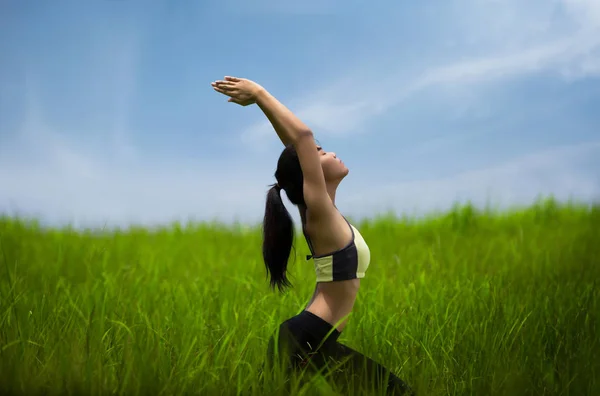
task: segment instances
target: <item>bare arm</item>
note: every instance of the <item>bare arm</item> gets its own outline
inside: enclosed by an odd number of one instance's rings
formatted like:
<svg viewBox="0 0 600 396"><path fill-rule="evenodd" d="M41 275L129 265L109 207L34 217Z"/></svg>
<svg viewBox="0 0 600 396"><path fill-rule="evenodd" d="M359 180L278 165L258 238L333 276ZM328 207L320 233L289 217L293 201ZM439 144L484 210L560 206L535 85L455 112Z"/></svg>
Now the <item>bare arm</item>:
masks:
<svg viewBox="0 0 600 396"><path fill-rule="evenodd" d="M294 145L297 153L303 174L304 184L303 188L304 192L304 199L307 206L315 212L329 209L331 202L326 190L326 185L317 147L312 131L288 109L274 97L265 90L257 95L256 103L270 121L282 142L288 142Z"/></svg>
<svg viewBox="0 0 600 396"><path fill-rule="evenodd" d="M244 106L255 103L259 106L274 128L284 145L293 144L296 150L303 173L304 185L304 199L307 206L316 213L330 210L333 206L326 189L326 185L317 147L311 130L278 100L259 85L249 80L226 76L226 80L213 83L215 90L231 97L230 101Z"/></svg>
<svg viewBox="0 0 600 396"><path fill-rule="evenodd" d="M256 103L268 119L272 125L281 141L285 146L296 143L303 134L311 133L311 130L285 106L267 91L263 89L257 94Z"/></svg>

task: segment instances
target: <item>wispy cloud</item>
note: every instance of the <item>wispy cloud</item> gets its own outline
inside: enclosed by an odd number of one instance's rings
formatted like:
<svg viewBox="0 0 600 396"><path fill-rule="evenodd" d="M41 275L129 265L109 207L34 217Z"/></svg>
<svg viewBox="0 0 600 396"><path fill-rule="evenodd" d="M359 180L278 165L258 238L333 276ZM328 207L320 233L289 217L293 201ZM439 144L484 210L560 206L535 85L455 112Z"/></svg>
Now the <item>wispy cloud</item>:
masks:
<svg viewBox="0 0 600 396"><path fill-rule="evenodd" d="M138 29L137 31L124 35L113 48L113 55L110 59L113 61L105 65L114 72L113 79L112 96L114 99L114 111L112 131L113 143L116 153L119 157L128 158L132 158L139 155L133 145L130 130L130 116L135 98L137 85L137 74L140 58L140 49L143 33Z"/></svg>
<svg viewBox="0 0 600 396"><path fill-rule="evenodd" d="M342 139L345 163L352 164L352 175L340 189L339 204L348 215L371 216L380 210L424 211L449 205L458 198L483 203L489 197L505 203L526 202L541 193L592 199L598 195L598 141L585 146L564 146L510 160L506 157L550 146L590 139L597 115L588 109L597 94L579 84L560 84L560 91L548 76L570 80L597 76L600 68L600 3L590 0L531 0L455 0L434 6L398 3L322 2L250 4L236 1L218 7L221 12L230 5L242 12L259 12L267 25L278 24L282 35L271 40L271 27L248 32L245 26L231 26L217 36L211 35L222 26L217 22L181 24L191 15L190 6L183 3L164 19L158 6L151 13L132 3L111 5L98 14L85 7L69 12L89 18L76 27L57 9L50 25L67 27L45 39L40 38L50 30L45 25L36 30L14 22L12 37L31 37L31 46L8 40L1 43L21 58L12 57L15 71L23 60L27 83L21 84L20 73L0 72L2 81L12 81L11 89L1 86L0 97L14 110L2 123L0 157L0 210L36 216L53 224L71 221L76 225L129 224L153 224L188 218L257 221L263 216L266 187L271 182L277 151L255 155L247 147L271 148L278 143L266 121L251 126L241 136L233 135L237 145L230 144L228 130L238 126L209 87L196 93L197 81L214 78L215 71L234 66L267 76L286 103L321 136L339 137L364 130L367 122L387 137L362 145L368 138ZM311 55L317 55L334 43L344 50L332 51L321 76L299 64L298 48L286 41L309 19L318 22L296 46L319 40L322 45ZM360 45L343 33L342 18L317 26L324 20L307 16L331 11L349 16L365 32ZM254 50L233 49L241 34L250 42L264 41L263 54L282 53L276 68L270 58L247 62ZM550 95L520 112L521 98L532 87ZM397 28L396 14L417 20L410 28ZM293 86L309 90L296 97L286 85L294 77ZM436 121L421 129L420 119L430 117L435 106ZM353 64L345 73L329 64ZM85 33L85 40L64 39L75 34ZM414 39L423 47L406 49ZM268 13L285 14L286 23ZM413 167L399 176L397 167ZM411 177L415 181L398 183L400 177ZM406 136L415 126L422 133ZM208 51L190 51L202 44ZM391 16L379 13L389 7ZM483 118L472 117L475 109Z"/></svg>
<svg viewBox="0 0 600 396"><path fill-rule="evenodd" d="M390 210L400 213L424 214L433 210L446 210L455 202L463 202L470 201L480 207L488 203L501 208L517 204L526 206L538 197L552 195L561 200L572 199L584 202L600 199L600 140L575 145L565 145L519 157L487 168L467 171L443 178L390 184L370 190L368 195L360 193L350 194L339 203L347 210L360 216L368 216L374 212L382 212Z"/></svg>
<svg viewBox="0 0 600 396"><path fill-rule="evenodd" d="M560 0L559 2L563 4L567 12L583 29L592 31L598 29L600 26L600 2L593 0Z"/></svg>
<svg viewBox="0 0 600 396"><path fill-rule="evenodd" d="M510 50L489 48L486 55L475 57L459 52L460 60L450 60L436 66L423 67L424 71L414 74L407 72L407 67L399 67L400 72L395 71L384 73L366 73L354 70L328 87L320 87L314 92L291 102L296 114L321 135L330 134L344 134L359 130L366 121L387 112L406 100L424 92L464 90L467 85L472 89L483 89L490 84L499 82L508 78L541 72L552 72L564 78L573 79L600 75L600 21L597 16L600 3L592 0L563 0L569 15L576 28L557 38L550 34L537 40L535 44ZM273 133L268 121L262 121L241 132L242 142L250 143L260 141L263 147L264 137Z"/></svg>
<svg viewBox="0 0 600 396"><path fill-rule="evenodd" d="M226 160L178 159L155 161L142 154L134 156L121 150L128 148L118 140L99 141L73 138L78 135L76 130L54 126L45 113L36 89L32 87L29 92L24 120L20 126L9 150L0 150L0 183L3 192L0 196L0 212L24 216L34 216L43 222L53 224L69 223L76 227L125 226L132 224L148 225L190 220L255 221L263 208L269 173L265 170L248 165L241 169ZM120 115L129 113L126 109L130 103L123 102L115 107L112 118L116 126L124 125ZM117 81L124 72L116 70ZM129 88L113 91L119 93L127 92ZM267 175L261 183L257 175ZM117 128L116 132L129 132Z"/></svg>
<svg viewBox="0 0 600 396"><path fill-rule="evenodd" d="M125 226L131 224L148 225L166 223L177 220L185 221L190 219L232 221L236 219L243 221L256 221L263 208L268 177L261 184L257 175L269 175L264 169L256 169L249 165L241 169L223 163L199 159L190 161L178 160L153 162L148 160L124 161L99 154L97 149L79 145L56 132L50 123L41 116L31 116L22 126L22 132L10 151L0 155L0 183L3 192L0 196L0 212L26 216L34 216L43 222L54 224L69 223L77 227L90 226ZM214 172L215 166L220 169L218 173Z"/></svg>

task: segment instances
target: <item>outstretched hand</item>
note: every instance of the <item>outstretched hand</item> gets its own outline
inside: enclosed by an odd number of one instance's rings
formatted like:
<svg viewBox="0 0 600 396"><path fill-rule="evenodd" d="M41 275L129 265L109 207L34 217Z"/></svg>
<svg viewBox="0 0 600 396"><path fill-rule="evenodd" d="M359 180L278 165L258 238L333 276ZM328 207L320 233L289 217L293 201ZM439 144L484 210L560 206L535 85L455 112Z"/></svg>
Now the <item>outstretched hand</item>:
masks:
<svg viewBox="0 0 600 396"><path fill-rule="evenodd" d="M264 89L260 85L250 80L236 77L225 76L223 80L219 80L211 83L214 90L229 97L228 102L232 102L243 106L247 106L256 102L257 95Z"/></svg>

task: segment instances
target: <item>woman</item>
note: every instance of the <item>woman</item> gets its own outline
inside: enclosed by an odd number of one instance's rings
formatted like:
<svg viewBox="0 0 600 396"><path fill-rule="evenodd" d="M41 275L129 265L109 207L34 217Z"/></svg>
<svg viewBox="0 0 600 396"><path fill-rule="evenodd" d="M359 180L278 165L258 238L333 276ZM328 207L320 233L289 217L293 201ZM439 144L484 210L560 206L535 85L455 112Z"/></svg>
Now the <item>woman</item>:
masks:
<svg viewBox="0 0 600 396"><path fill-rule="evenodd" d="M244 106L256 103L268 118L285 147L278 161L275 177L277 181L267 193L266 209L263 228L263 256L271 286L282 291L290 285L286 275L287 265L294 239L293 222L281 199L281 190L285 191L290 201L298 207L305 237L312 254L318 282L313 295L304 311L282 323L278 331L277 344L272 338L269 347L269 355L273 358L275 348L295 368L312 367L321 370L328 362L335 366L335 374L348 380L367 375L372 384L381 383L390 393L403 394L411 393L410 389L397 377L376 362L341 344L337 340L347 323L347 317L353 309L360 283L369 265L370 257L369 249L361 235L342 215L335 206L336 189L350 171L334 152L327 152L315 143L311 130L281 103L258 84L247 79L231 77L212 83L214 90L230 97L227 101Z"/></svg>

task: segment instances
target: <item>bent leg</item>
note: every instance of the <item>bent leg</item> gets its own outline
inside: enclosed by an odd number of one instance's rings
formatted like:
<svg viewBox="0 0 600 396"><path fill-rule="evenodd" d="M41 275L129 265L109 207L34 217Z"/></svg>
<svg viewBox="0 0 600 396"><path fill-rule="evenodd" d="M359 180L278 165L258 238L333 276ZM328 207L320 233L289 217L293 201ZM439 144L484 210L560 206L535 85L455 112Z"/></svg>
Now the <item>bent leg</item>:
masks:
<svg viewBox="0 0 600 396"><path fill-rule="evenodd" d="M337 364L339 368L333 372L336 378L360 382L367 386L373 387L381 389L383 387L387 389L387 394L394 395L414 395L412 389L403 381L382 365L362 354L338 342L326 349L329 360L335 365Z"/></svg>

